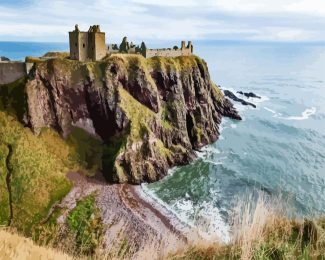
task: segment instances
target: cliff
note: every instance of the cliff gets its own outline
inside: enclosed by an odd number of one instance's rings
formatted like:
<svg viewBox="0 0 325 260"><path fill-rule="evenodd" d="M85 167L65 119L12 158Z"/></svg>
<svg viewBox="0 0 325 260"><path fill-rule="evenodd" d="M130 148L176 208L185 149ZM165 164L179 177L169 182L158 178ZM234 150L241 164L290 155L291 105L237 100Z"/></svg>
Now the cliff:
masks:
<svg viewBox="0 0 325 260"><path fill-rule="evenodd" d="M37 134L44 127L53 128L67 139L74 131L75 127L82 128L91 136L102 141L100 148L102 155L102 162L92 169L102 169L106 178L113 182L125 182L137 184L156 181L165 176L171 167L188 163L195 158L194 150L217 140L219 135L218 127L223 115L236 119L241 119L229 100L225 98L217 86L212 83L206 63L198 57L158 58L146 59L136 55L114 55L101 62L86 63L64 59L54 59L36 63L29 76L25 88L27 102L25 122Z"/></svg>

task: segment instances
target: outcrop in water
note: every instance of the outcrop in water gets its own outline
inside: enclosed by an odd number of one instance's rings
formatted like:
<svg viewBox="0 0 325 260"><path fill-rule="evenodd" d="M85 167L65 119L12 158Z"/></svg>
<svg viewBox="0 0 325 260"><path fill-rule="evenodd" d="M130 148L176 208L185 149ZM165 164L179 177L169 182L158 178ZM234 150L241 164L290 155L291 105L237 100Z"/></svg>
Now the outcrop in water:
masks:
<svg viewBox="0 0 325 260"><path fill-rule="evenodd" d="M63 59L54 59L37 63L31 72L26 87L26 94L28 102L28 115L26 123L37 133L44 127L52 128L59 132L63 137L67 137L75 127L83 128L90 134L95 135L103 141L103 171L106 178L113 182L125 182L137 184L144 182L152 182L163 178L171 167L188 163L195 158L194 150L217 140L219 135L219 125L223 116L241 119L231 103L211 81L206 63L198 57L158 58L148 59L134 55L117 55L100 62L85 63Z"/></svg>
<svg viewBox="0 0 325 260"><path fill-rule="evenodd" d="M248 98L256 98L261 99L261 97L252 92L249 92L237 91L237 93L243 95Z"/></svg>
<svg viewBox="0 0 325 260"><path fill-rule="evenodd" d="M253 107L256 108L256 105L252 103L246 101L242 99L237 97L234 93L228 90L224 90L224 93L226 97L228 97L234 101L241 103L241 104L246 106L248 105Z"/></svg>

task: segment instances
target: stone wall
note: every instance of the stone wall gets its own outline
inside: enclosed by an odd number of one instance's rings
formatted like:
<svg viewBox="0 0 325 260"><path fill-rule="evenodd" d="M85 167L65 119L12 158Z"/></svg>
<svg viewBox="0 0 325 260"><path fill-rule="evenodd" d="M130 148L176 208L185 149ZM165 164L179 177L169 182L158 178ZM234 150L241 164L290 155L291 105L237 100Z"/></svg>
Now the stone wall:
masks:
<svg viewBox="0 0 325 260"><path fill-rule="evenodd" d="M178 50L170 49L147 49L146 52L145 57L148 58L157 57L155 56L164 57L173 57L184 56L188 56L192 55L192 53L191 49L186 48L184 49L176 49Z"/></svg>
<svg viewBox="0 0 325 260"><path fill-rule="evenodd" d="M78 33L76 32L69 32L69 36L70 54L70 58L76 60L80 59L79 58L79 47L78 49L79 40Z"/></svg>
<svg viewBox="0 0 325 260"><path fill-rule="evenodd" d="M89 55L88 54L89 43L88 38L88 33L86 32L79 32L78 40L79 52L79 59L77 59L81 61L85 61L87 60Z"/></svg>
<svg viewBox="0 0 325 260"><path fill-rule="evenodd" d="M11 83L25 76L27 76L26 63L24 62L0 62L0 85L7 84Z"/></svg>
<svg viewBox="0 0 325 260"><path fill-rule="evenodd" d="M182 41L180 49L169 49L171 48L165 49L145 49L145 58L150 58L158 56L161 57L172 57L185 56L189 56L193 54L193 47L192 42L189 41L187 47L186 46L185 41Z"/></svg>
<svg viewBox="0 0 325 260"><path fill-rule="evenodd" d="M105 33L95 33L95 40L96 44L95 45L95 51L94 60L100 60L105 57L108 51L107 50L106 44L105 41Z"/></svg>

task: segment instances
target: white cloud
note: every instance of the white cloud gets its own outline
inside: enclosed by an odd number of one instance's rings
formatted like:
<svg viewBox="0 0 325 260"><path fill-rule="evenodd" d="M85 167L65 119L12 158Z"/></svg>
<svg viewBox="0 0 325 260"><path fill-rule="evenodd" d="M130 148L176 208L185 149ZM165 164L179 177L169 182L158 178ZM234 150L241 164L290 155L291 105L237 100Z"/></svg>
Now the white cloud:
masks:
<svg viewBox="0 0 325 260"><path fill-rule="evenodd" d="M67 41L67 31L72 29L77 22L83 30L87 30L89 25L98 24L106 31L108 42L118 41L125 35L137 42L144 40L174 40L189 39L193 40L202 39L272 40L279 41L303 41L325 40L325 1L315 0L271 0L190 0L186 1L174 0L124 0L120 1L104 0L93 0L90 4L88 0L71 1L67 0L32 0L29 5L5 6L0 3L0 40L23 40L46 41Z"/></svg>

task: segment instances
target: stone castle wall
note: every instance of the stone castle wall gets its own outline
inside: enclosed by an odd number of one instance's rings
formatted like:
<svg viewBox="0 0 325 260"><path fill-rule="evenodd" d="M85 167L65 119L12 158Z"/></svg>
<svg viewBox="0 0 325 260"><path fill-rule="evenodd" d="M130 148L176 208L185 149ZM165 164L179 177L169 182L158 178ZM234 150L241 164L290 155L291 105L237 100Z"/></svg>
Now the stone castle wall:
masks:
<svg viewBox="0 0 325 260"><path fill-rule="evenodd" d="M89 45L88 42L88 33L84 32L80 32L78 35L78 44L79 56L78 60L82 61L86 61L88 58L89 57L88 52Z"/></svg>
<svg viewBox="0 0 325 260"><path fill-rule="evenodd" d="M23 77L27 76L27 73L30 71L26 71L30 69L30 66L26 67L26 63L24 62L0 62L0 85L7 84L11 83Z"/></svg>
<svg viewBox="0 0 325 260"><path fill-rule="evenodd" d="M70 54L70 58L76 60L80 59L79 58L79 50L78 46L79 42L79 37L77 33L71 32L69 34L69 38Z"/></svg>
<svg viewBox="0 0 325 260"><path fill-rule="evenodd" d="M70 57L75 60L84 61L90 60L94 61L102 59L107 53L107 49L105 41L105 33L99 32L81 32L76 30L72 32L69 32L70 50Z"/></svg>
<svg viewBox="0 0 325 260"><path fill-rule="evenodd" d="M174 57L185 56L189 56L193 54L193 47L192 42L188 42L188 46L186 48L185 41L182 41L180 49L145 49L145 55L144 53L145 58L150 58L158 56L161 57Z"/></svg>
<svg viewBox="0 0 325 260"><path fill-rule="evenodd" d="M164 57L175 57L184 56L188 56L192 55L192 53L190 49L180 49L176 50L172 49L147 49L146 52L145 57L148 58L157 57L155 56Z"/></svg>
<svg viewBox="0 0 325 260"><path fill-rule="evenodd" d="M100 60L106 56L108 51L106 46L105 39L105 33L95 33L95 40L96 44L95 51L95 60Z"/></svg>

